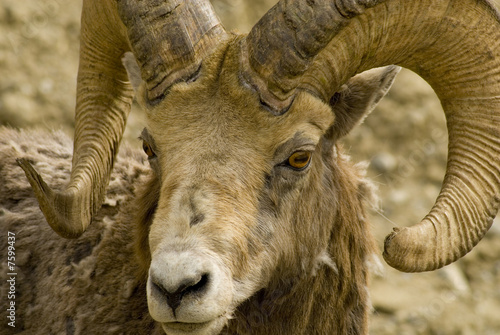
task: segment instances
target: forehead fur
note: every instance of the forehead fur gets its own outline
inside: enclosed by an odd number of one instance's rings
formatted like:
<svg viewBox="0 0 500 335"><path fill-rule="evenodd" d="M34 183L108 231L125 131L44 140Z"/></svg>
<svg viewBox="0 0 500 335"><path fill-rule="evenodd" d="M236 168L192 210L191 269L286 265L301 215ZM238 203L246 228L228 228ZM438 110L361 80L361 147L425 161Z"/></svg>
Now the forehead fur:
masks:
<svg viewBox="0 0 500 335"><path fill-rule="evenodd" d="M174 86L162 103L148 110L148 127L160 150L168 148L180 149L187 144L194 146L190 149L194 154L199 150L214 152L224 152L229 155L234 154L234 150L248 150L271 153L284 142L299 133L317 143L322 135L332 123L334 117L330 107L318 99L304 92L298 93L289 111L281 116L274 116L261 105L257 92L242 83L239 76L240 60L240 36L227 41L210 57L204 61L199 79L192 83L181 83Z"/></svg>

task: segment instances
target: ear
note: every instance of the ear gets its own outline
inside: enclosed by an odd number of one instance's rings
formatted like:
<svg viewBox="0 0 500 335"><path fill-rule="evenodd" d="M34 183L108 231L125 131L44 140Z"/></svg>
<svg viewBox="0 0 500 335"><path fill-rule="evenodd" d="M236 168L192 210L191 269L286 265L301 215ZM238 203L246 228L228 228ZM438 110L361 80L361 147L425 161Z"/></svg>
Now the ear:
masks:
<svg viewBox="0 0 500 335"><path fill-rule="evenodd" d="M140 68L136 60L134 55L130 52L126 52L123 57L122 59L122 63L126 70L128 74L129 79L132 85L135 92L137 93L142 82L141 73Z"/></svg>
<svg viewBox="0 0 500 335"><path fill-rule="evenodd" d="M330 136L334 139L338 139L348 134L354 126L362 122L367 115L373 110L378 103L386 94L392 85L397 74L402 69L398 66L391 65L386 67L372 69L364 72L353 77L330 99L330 104L335 115L335 120L329 132Z"/></svg>

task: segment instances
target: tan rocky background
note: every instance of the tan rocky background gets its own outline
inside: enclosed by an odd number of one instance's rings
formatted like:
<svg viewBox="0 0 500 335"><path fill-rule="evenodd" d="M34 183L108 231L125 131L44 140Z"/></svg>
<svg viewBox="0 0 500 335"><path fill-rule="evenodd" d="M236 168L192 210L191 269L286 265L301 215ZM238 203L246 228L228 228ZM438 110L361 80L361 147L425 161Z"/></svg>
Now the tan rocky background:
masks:
<svg viewBox="0 0 500 335"><path fill-rule="evenodd" d="M409 71L402 71L389 94L369 118L346 139L345 146L356 161L369 162L368 174L379 189L380 199L379 208L372 213L373 230L381 248L384 237L395 226L407 226L418 222L431 207L439 191L446 161L447 138L444 118L440 105L431 88L417 76ZM46 129L62 129L68 133L72 133L75 98L81 0L2 0L0 4L0 124L16 127L40 127ZM458 262L435 272L419 274L404 274L390 268L384 263L384 272L374 277L371 289L374 309L370 334L390 335L437 334L500 334L500 224L496 223L476 249ZM275 0L214 0L213 3L227 28L247 32L260 16L274 4ZM141 112L135 107L127 127L126 139L139 147L136 138L144 125Z"/></svg>

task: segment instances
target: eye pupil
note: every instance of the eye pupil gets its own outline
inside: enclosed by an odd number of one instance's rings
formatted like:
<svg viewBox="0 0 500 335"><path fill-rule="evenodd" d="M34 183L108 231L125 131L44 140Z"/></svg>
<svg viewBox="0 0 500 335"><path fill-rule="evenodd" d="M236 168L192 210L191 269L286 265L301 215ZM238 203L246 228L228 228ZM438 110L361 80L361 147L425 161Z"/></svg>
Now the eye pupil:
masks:
<svg viewBox="0 0 500 335"><path fill-rule="evenodd" d="M298 169L303 169L308 166L309 163L311 159L311 152L305 151L299 151L294 153L290 156L288 160L288 164L293 168Z"/></svg>
<svg viewBox="0 0 500 335"><path fill-rule="evenodd" d="M145 141L143 141L143 149L144 151L148 157L149 158L151 158L155 156L155 154L152 149L150 145L150 144Z"/></svg>

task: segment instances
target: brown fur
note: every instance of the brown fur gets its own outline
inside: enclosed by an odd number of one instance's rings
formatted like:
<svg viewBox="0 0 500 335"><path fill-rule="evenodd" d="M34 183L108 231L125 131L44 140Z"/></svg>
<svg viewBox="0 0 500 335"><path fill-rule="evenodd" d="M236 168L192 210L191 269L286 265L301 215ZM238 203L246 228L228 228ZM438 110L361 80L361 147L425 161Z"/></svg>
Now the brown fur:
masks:
<svg viewBox="0 0 500 335"><path fill-rule="evenodd" d="M238 55L237 38L206 61L198 83L173 88L164 104L148 111L151 118L148 129L155 139L159 156L155 170L159 180L151 184L163 184L157 204L148 193L144 198L143 205L151 204L147 212L152 212L158 206L158 221L151 215L143 216L141 232L153 229L149 242L154 241L153 251L172 236L172 230L209 244L224 259L234 278L255 283L263 287L237 307L222 334L367 334L368 290L368 262L375 250L370 231L365 219L363 199L368 188L357 170L335 145L336 140L347 133L381 98L392 82L394 69L386 71L386 75L374 74L369 86L367 77L354 79L347 85L333 109L335 116L342 116L340 124L330 129L332 110L314 98L306 95L299 95L287 115L279 118L262 111L251 91L245 92L237 83ZM201 185L212 182L213 175L218 182L232 187L217 188L214 198L235 192L236 203L231 197L216 202L218 219L210 219L199 228L180 228L172 221L183 219L182 215L168 219L177 204L172 200L176 193L184 191L180 185ZM298 176L287 171L276 172L271 154L282 151L279 146L290 141L299 131L314 139L316 133L307 126L313 119L324 132L318 137L311 170L307 176ZM235 208L244 213L257 212L256 217L249 214L246 222L240 222L231 212ZM235 236L230 238L216 232L230 224ZM216 161L213 172L207 173L199 167L210 167L206 152ZM200 172L194 174L189 166L191 159ZM212 135L217 134L217 145L213 144ZM146 253L142 258L147 261L151 258ZM258 179L268 173L267 180ZM148 237L142 236L138 241L145 241ZM198 99L190 98L194 91Z"/></svg>
<svg viewBox="0 0 500 335"><path fill-rule="evenodd" d="M317 180L309 185L304 197L316 197L317 204L314 208L312 224L306 224L309 213L302 213L306 206L298 209L295 224L301 225L301 235L312 229L320 229L315 225L324 225L325 238L310 241L304 250L297 250L294 268L282 267L275 273L268 287L260 291L239 308L234 319L230 321L228 328L224 333L232 334L367 334L367 318L369 309L367 285L367 259L375 251L368 225L364 218L364 181L355 167L342 155L331 157L327 151L325 158L324 175L317 176ZM333 269L324 263L318 264L319 268L314 272L299 265L304 259L316 257L315 250L322 248L326 240L328 253L338 268Z"/></svg>
<svg viewBox="0 0 500 335"><path fill-rule="evenodd" d="M28 157L52 184L61 187L65 182L70 163L71 148L70 140L60 133L20 132L3 128L0 134L1 153L0 166L2 212L0 222L3 237L8 230L16 233L17 296L16 332L36 329L38 333L98 333L104 330L110 333L147 334L157 331L147 312L146 295L144 288L145 276L150 260L147 241L150 222L158 201L157 180L144 165L144 156L125 147L119 156L108 192L107 203L84 236L76 240L65 240L57 236L45 222L22 171L15 163L15 157ZM336 328L338 334L363 334L366 329L367 300L365 260L374 250L363 215L361 187L364 181L344 156L325 152L324 159L331 164L324 166L326 176L317 175L315 182L307 192L314 196L314 187L321 187L322 196L314 214L324 222L330 222L329 252L338 268L338 273L325 264L320 264L315 274L300 267L301 257L315 257L299 252L295 261L300 268L280 268L273 276L268 288L259 291L239 308L223 334L336 334L330 330ZM134 209L138 211L141 222L136 235L132 220ZM138 187L143 189L134 206L131 201ZM3 238L1 251L7 249ZM3 322L4 331L11 330ZM2 267L2 276L8 272ZM6 282L1 278L4 291ZM342 194L341 201L336 194ZM132 242L135 238L135 250Z"/></svg>
<svg viewBox="0 0 500 335"><path fill-rule="evenodd" d="M61 240L46 224L21 170L15 163L15 158L24 157L30 160L51 186L57 189L66 184L69 173L71 152L70 140L61 134L29 133L3 129L0 136L1 206L0 225L5 237L8 231L15 231L18 256L18 328L41 333L118 333L145 334L161 332L148 313L145 287L153 254L166 246L170 248L207 248L231 272L227 286L240 285L242 292L235 291L238 299L221 333L230 334L367 334L368 292L368 263L375 249L365 217L363 200L368 189L359 169L349 162L336 143L338 137L348 132L389 87L395 71L378 72L348 82L341 101L331 106L308 94L299 94L289 112L281 117L273 116L260 106L255 92L236 86L239 57L238 36L205 61L200 78L190 85L183 83L173 87L164 103L146 111L150 119L147 134L158 157L150 162L154 173L145 164L145 155L126 147L122 148L115 165L104 206L84 235L76 240ZM298 147L306 145L300 141L314 142L311 168L299 174L279 164ZM342 132L335 129L335 115L342 115ZM7 248L3 239L1 249Z"/></svg>
<svg viewBox="0 0 500 335"><path fill-rule="evenodd" d="M7 326L6 310L7 276L8 271L6 261L1 262L0 275L2 294L2 321L0 327L0 334L22 333L32 334L161 334L160 330L148 314L144 279L137 276L139 267L133 247L134 233L134 208L131 200L135 197L136 187L144 183L148 177L149 170L144 164L144 156L139 152L123 147L117 160L105 203L91 226L81 238L74 240L61 239L46 223L23 172L16 163L16 158L27 157L44 175L50 184L60 188L66 183L71 165L72 144L70 139L61 133L51 133L36 131L17 131L0 127L0 229L2 238L0 242L1 255L7 255L7 231L16 233L15 249L16 255L16 328Z"/></svg>

